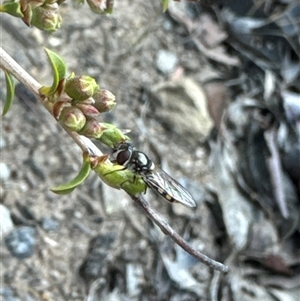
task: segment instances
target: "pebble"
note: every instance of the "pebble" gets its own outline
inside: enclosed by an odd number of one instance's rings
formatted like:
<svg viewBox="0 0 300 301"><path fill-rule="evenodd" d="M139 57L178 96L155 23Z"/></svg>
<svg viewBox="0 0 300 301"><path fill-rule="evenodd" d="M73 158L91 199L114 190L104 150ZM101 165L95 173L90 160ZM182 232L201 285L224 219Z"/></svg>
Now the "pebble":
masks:
<svg viewBox="0 0 300 301"><path fill-rule="evenodd" d="M173 72L175 68L178 61L177 56L173 53L169 51L163 50L161 50L157 52L156 61L156 65L159 70L160 71L164 74L169 74Z"/></svg>
<svg viewBox="0 0 300 301"><path fill-rule="evenodd" d="M3 137L0 137L0 149L2 149L6 147L6 142Z"/></svg>
<svg viewBox="0 0 300 301"><path fill-rule="evenodd" d="M14 296L14 293L12 289L8 287L0 287L0 300L7 301L21 301L20 299Z"/></svg>
<svg viewBox="0 0 300 301"><path fill-rule="evenodd" d="M126 268L127 289L129 295L133 298L139 295L140 295L143 276L143 267L142 269L141 265L135 264L128 264L127 263Z"/></svg>
<svg viewBox="0 0 300 301"><path fill-rule="evenodd" d="M46 231L48 232L51 231L56 231L59 227L59 222L55 220L52 218L42 218L40 222L41 223L41 227Z"/></svg>
<svg viewBox="0 0 300 301"><path fill-rule="evenodd" d="M11 173L9 168L6 163L0 162L0 181L5 181L9 179Z"/></svg>
<svg viewBox="0 0 300 301"><path fill-rule="evenodd" d="M0 235L1 239L14 228L14 226L11 217L10 212L7 207L3 206L5 205L0 204Z"/></svg>
<svg viewBox="0 0 300 301"><path fill-rule="evenodd" d="M19 259L24 259L32 256L33 255L36 243L36 235L37 233L35 228L26 226L22 226L14 229L5 237L5 243L8 249L13 256Z"/></svg>

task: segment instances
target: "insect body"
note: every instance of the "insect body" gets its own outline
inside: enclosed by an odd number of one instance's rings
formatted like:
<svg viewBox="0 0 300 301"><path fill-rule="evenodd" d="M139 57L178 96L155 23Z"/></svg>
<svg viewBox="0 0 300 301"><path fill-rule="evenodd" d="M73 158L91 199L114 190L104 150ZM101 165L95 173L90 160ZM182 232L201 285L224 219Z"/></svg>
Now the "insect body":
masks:
<svg viewBox="0 0 300 301"><path fill-rule="evenodd" d="M113 156L118 164L122 165L133 172L139 174L143 179L147 186L155 190L169 202L178 202L186 206L191 207L195 207L196 205L192 197L183 186L158 167L149 159L147 155L140 151L135 150L131 144L127 143L122 143L113 151Z"/></svg>

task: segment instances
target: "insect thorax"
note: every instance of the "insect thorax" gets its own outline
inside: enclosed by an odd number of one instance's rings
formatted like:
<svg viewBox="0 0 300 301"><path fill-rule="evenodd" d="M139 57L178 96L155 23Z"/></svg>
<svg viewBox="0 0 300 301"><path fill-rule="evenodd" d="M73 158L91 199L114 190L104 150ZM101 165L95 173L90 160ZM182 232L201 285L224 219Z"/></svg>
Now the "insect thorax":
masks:
<svg viewBox="0 0 300 301"><path fill-rule="evenodd" d="M128 167L132 169L134 171L138 173L143 173L152 171L155 167L154 163L149 159L147 155L142 152L138 151L133 151L129 166Z"/></svg>

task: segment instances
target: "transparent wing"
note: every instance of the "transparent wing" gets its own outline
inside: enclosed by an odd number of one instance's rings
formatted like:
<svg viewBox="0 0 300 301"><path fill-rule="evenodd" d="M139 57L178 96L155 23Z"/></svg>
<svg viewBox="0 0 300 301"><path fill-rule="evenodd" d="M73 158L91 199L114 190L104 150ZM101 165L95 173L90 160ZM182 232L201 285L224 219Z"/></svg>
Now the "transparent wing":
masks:
<svg viewBox="0 0 300 301"><path fill-rule="evenodd" d="M171 202L178 202L186 206L190 207L194 207L196 206L195 202L189 192L180 184L174 179L162 170L156 167L155 169L150 172L146 173L143 177L148 186L156 191L168 201Z"/></svg>

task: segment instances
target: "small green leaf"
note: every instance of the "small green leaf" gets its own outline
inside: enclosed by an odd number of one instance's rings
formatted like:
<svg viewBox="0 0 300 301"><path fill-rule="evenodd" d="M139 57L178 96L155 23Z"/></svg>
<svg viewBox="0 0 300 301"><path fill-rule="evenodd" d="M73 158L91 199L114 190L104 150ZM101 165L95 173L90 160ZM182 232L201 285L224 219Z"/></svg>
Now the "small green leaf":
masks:
<svg viewBox="0 0 300 301"><path fill-rule="evenodd" d="M164 13L168 8L168 6L169 0L160 0L162 1L162 5L163 11Z"/></svg>
<svg viewBox="0 0 300 301"><path fill-rule="evenodd" d="M21 10L21 7L20 2L16 2L10 1L12 2L7 2L0 5L0 12L5 12L15 17L23 18L24 16Z"/></svg>
<svg viewBox="0 0 300 301"><path fill-rule="evenodd" d="M5 70L6 88L7 92L5 105L3 109L2 116L3 116L7 113L11 106L13 102L14 96L14 91L15 87L14 86L14 82L12 76L6 71Z"/></svg>
<svg viewBox="0 0 300 301"><path fill-rule="evenodd" d="M123 166L112 164L108 159L108 155L103 155L105 156L91 158L92 167L94 170L106 184L114 188L118 189L122 189L126 191L130 195L136 195L145 192L147 187L145 183L140 176L133 173L129 170L124 168Z"/></svg>
<svg viewBox="0 0 300 301"><path fill-rule="evenodd" d="M53 72L53 83L51 87L48 87L44 86L40 89L40 93L43 95L48 96L53 96L57 90L61 81L64 79L66 72L66 67L65 63L61 57L59 56L54 52L46 48L45 49L46 53L51 64L51 65Z"/></svg>
<svg viewBox="0 0 300 301"><path fill-rule="evenodd" d="M81 169L78 175L71 181L69 183L57 186L58 187L51 188L51 191L57 194L67 194L71 192L86 179L90 172L91 168L90 160L88 155L89 154L85 153L83 155L83 164Z"/></svg>

